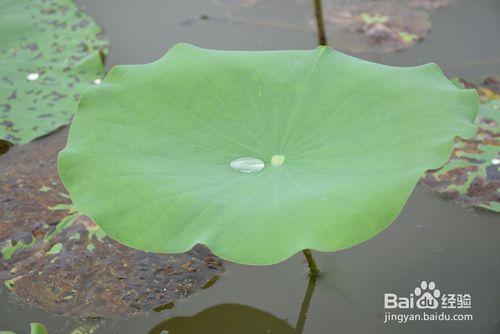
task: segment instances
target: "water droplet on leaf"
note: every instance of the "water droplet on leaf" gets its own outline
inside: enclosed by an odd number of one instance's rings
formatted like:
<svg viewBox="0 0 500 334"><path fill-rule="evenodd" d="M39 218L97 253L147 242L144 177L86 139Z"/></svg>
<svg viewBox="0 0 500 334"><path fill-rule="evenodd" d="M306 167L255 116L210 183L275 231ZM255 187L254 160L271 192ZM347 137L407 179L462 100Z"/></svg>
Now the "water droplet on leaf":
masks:
<svg viewBox="0 0 500 334"><path fill-rule="evenodd" d="M94 84L99 85L102 81L102 80L98 78L99 79L95 79L94 82Z"/></svg>
<svg viewBox="0 0 500 334"><path fill-rule="evenodd" d="M265 163L261 160L256 158L250 157L241 157L235 159L231 161L230 165L232 169L239 172L246 173L252 173L261 171L265 166Z"/></svg>
<svg viewBox="0 0 500 334"><path fill-rule="evenodd" d="M36 81L39 77L39 73L30 73L27 75L27 79L30 81Z"/></svg>

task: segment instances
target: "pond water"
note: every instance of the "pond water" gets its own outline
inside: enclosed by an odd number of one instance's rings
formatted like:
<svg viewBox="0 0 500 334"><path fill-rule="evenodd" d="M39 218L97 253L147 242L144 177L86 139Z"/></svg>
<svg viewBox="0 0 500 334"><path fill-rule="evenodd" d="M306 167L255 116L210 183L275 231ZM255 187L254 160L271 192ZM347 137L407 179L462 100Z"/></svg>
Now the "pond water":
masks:
<svg viewBox="0 0 500 334"><path fill-rule="evenodd" d="M96 334L113 333L129 334L149 333L295 333L295 326L304 326L303 333L498 333L500 329L500 220L493 213L465 209L418 186L397 221L375 238L349 249L329 254L313 252L322 273L312 295L306 318L300 317L302 302L308 290L307 264L301 253L276 266L254 267L225 263L226 271L212 287L197 293L165 313L152 312L127 319L99 320L79 320L51 315L24 305L3 288L0 297L0 324L19 333L26 333L29 322L41 322L47 325L51 334L69 333L80 325L95 327ZM79 0L86 9L105 30L111 49L107 65L150 62L161 56L174 44L182 41L205 47L220 49L310 49L316 47L316 34L307 21L313 14L312 2L297 3L286 0L268 1L267 11L249 9L245 21L227 15L225 8L207 0L105 0ZM410 66L432 61L441 65L449 77L460 76L475 82L500 72L500 0L458 0L449 6L431 14L432 30L422 43L401 52L390 54L363 54L364 58L393 65ZM472 297L473 321L457 322L414 322L406 324L384 323L383 294L391 292L407 296L422 280L433 281L442 292L469 293Z"/></svg>

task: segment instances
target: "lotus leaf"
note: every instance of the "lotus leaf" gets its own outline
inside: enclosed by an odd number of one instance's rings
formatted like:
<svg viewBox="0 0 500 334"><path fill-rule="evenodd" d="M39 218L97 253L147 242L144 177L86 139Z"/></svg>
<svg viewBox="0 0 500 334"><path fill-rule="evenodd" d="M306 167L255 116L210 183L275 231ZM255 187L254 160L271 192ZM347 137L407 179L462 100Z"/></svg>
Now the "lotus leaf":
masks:
<svg viewBox="0 0 500 334"><path fill-rule="evenodd" d="M30 327L31 329L30 333L33 334L48 334L48 332L46 328L43 324L37 323L31 323ZM0 331L0 334L15 334L14 332L10 331Z"/></svg>
<svg viewBox="0 0 500 334"><path fill-rule="evenodd" d="M148 253L126 247L106 237L101 229L87 217L76 213L57 175L56 160L57 154L66 144L67 127L50 135L22 146L15 147L0 157L0 259L0 285L6 285L16 297L47 313L73 317L104 317L108 318L127 317L170 303L176 303L196 292L223 271L222 261L214 256L204 247L195 247L191 252L173 255Z"/></svg>
<svg viewBox="0 0 500 334"><path fill-rule="evenodd" d="M57 128L70 122L80 93L86 88L99 82L104 70L99 50L105 47L106 43L98 37L102 30L70 0L5 0L0 3L0 76L0 139L13 143L25 143L50 132Z"/></svg>
<svg viewBox="0 0 500 334"><path fill-rule="evenodd" d="M43 324L37 323L31 323L30 328L31 326L31 334L48 334L48 332L46 328Z"/></svg>
<svg viewBox="0 0 500 334"><path fill-rule="evenodd" d="M467 138L474 134L478 100L476 91L460 89L448 80L436 64L405 68L392 67L364 61L324 47L309 51L220 51L203 49L180 43L152 64L114 67L101 84L83 94L64 150L59 155L59 173L76 207L95 221L111 237L129 246L155 252L185 252L198 243L206 244L216 255L231 261L255 265L273 264L284 260L298 251L309 248L322 251L333 251L349 247L369 239L387 227L398 215L420 177L428 169L441 167L449 159L455 135ZM265 168L243 174L231 168L231 161L244 157L264 161Z"/></svg>
<svg viewBox="0 0 500 334"><path fill-rule="evenodd" d="M431 171L422 179L422 183L432 189L453 199L464 206L472 206L479 207L500 213L500 138L500 100L492 100L481 104L477 121L478 125L477 133L473 138L466 140L458 138L455 143L455 147L450 161L440 169Z"/></svg>

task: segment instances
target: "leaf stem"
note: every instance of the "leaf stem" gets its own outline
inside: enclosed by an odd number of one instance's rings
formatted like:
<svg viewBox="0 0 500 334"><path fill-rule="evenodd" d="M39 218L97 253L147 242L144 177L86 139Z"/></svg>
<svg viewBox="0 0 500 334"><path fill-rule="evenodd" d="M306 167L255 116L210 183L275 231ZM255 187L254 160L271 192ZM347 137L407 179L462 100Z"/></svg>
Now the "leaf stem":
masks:
<svg viewBox="0 0 500 334"><path fill-rule="evenodd" d="M322 0L313 0L314 2L315 16L316 20L317 32L318 44L321 45L327 45L327 39L324 26L323 12L322 5Z"/></svg>
<svg viewBox="0 0 500 334"><path fill-rule="evenodd" d="M306 293L302 302L300 313L295 327L295 333L298 334L302 334L304 328L308 313L308 311L312 297L315 288L317 277L318 276L314 276L310 275Z"/></svg>
<svg viewBox="0 0 500 334"><path fill-rule="evenodd" d="M309 276L314 278L318 277L320 272L312 255L310 250L308 249L304 249L303 252L307 261L309 268Z"/></svg>

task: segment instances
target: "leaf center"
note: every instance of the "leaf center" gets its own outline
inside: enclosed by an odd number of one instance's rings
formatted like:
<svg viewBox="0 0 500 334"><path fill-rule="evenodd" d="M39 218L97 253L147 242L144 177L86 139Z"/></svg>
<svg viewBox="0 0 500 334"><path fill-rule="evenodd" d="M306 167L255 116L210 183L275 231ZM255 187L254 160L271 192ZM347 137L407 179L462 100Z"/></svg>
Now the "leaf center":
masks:
<svg viewBox="0 0 500 334"><path fill-rule="evenodd" d="M275 166L278 166L283 164L285 160L285 156L283 155L273 155L271 159L271 164Z"/></svg>

